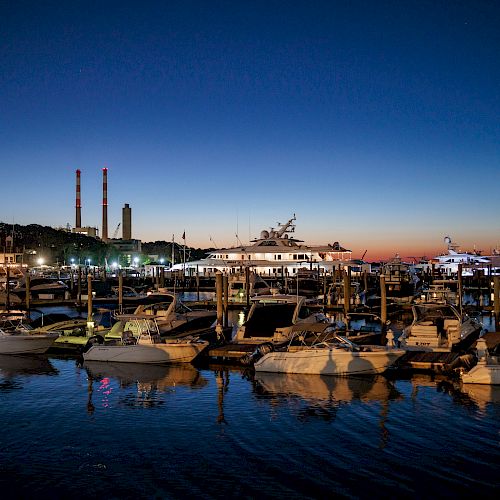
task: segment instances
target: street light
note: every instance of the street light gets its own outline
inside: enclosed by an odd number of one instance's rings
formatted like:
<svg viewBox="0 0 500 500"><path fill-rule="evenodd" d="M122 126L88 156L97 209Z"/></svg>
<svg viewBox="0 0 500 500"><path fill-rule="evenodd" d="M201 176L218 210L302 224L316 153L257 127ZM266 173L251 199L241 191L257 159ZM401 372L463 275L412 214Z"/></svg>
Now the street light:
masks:
<svg viewBox="0 0 500 500"><path fill-rule="evenodd" d="M160 262L163 266L164 260L164 258L161 258L160 261Z"/></svg>
<svg viewBox="0 0 500 500"><path fill-rule="evenodd" d="M133 261L134 261L135 266L137 267L139 260L139 258L138 257L134 257Z"/></svg>
<svg viewBox="0 0 500 500"><path fill-rule="evenodd" d="M41 266L44 264L44 260L43 258L39 258L37 261L38 265Z"/></svg>

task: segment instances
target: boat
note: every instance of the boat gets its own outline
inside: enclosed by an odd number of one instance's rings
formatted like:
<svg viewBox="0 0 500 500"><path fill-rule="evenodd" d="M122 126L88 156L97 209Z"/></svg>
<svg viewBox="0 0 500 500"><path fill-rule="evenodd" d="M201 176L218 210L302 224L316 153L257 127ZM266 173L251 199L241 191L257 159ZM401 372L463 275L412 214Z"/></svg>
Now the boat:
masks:
<svg viewBox="0 0 500 500"><path fill-rule="evenodd" d="M286 294L277 294L254 297L246 321L238 329L232 343L258 344L264 342L281 343L289 340L293 327L299 325L306 326L313 323L327 323L329 319L321 312L312 310L309 306L306 297Z"/></svg>
<svg viewBox="0 0 500 500"><path fill-rule="evenodd" d="M461 379L464 384L475 384L500 385L500 356L491 354L488 348L486 339L482 337L476 342L477 363L473 368L466 372L461 372ZM498 351L498 343L496 348Z"/></svg>
<svg viewBox="0 0 500 500"><path fill-rule="evenodd" d="M24 331L16 331L18 330L6 331L0 328L0 354L43 354L51 347L59 336L57 333L35 334Z"/></svg>
<svg viewBox="0 0 500 500"><path fill-rule="evenodd" d="M264 279L254 272L250 270L249 272L241 272L233 273L228 276L228 299L230 302L243 303L247 301L247 292L249 297L260 295L269 295L271 292L271 287ZM248 278L248 285L247 282L247 276Z"/></svg>
<svg viewBox="0 0 500 500"><path fill-rule="evenodd" d="M227 273L244 272L246 268L250 268L265 279L270 278L282 280L290 290L296 289L296 276L305 269L317 274L327 272L331 273L341 265L347 266L351 264L352 251L342 246L338 241L320 245L305 245L304 241L294 237L296 216L294 215L285 223L278 223L276 228L272 227L268 230L262 230L259 236L245 245L240 242L238 246L214 250L208 253L205 259L176 264L172 266L171 271L178 271L190 276L199 275L207 276L213 275L218 271ZM363 270L370 271L371 267L368 263L363 263Z"/></svg>
<svg viewBox="0 0 500 500"><path fill-rule="evenodd" d="M337 375L341 376L356 375L373 375L382 373L394 365L398 359L405 354L405 350L384 346L360 346L337 334L335 325L316 325L306 330L297 327L287 346L269 351L254 363L255 372L290 373L317 375Z"/></svg>
<svg viewBox="0 0 500 500"><path fill-rule="evenodd" d="M68 290L68 286L60 280L55 278L39 277L32 277L29 284L30 294L33 298L42 299L64 298ZM24 301L26 297L26 278L24 277L18 281L17 285L10 290L11 294L15 295Z"/></svg>
<svg viewBox="0 0 500 500"><path fill-rule="evenodd" d="M454 306L458 306L458 294L454 291L447 287L442 283L438 283L436 284L432 284L427 288L420 290L420 296L415 298L414 303L419 304L450 304Z"/></svg>
<svg viewBox="0 0 500 500"><path fill-rule="evenodd" d="M133 315L141 317L145 315L154 320L162 336L179 334L180 333L198 333L206 330L212 326L216 319L216 311L205 309L192 309L178 299L177 295L164 291L159 292L163 298L163 302L145 305L139 305L134 311ZM113 338L113 332L111 331L108 337ZM116 319L120 319L120 315L116 315Z"/></svg>
<svg viewBox="0 0 500 500"><path fill-rule="evenodd" d="M479 336L483 326L476 318L472 318L460 311L454 306L450 304L427 303L412 305L413 317L412 324L403 329L403 334L399 337L400 346L409 351L432 352L448 352L457 351L468 348Z"/></svg>
<svg viewBox="0 0 500 500"><path fill-rule="evenodd" d="M139 316L135 314L127 318L123 314L122 321L126 324L135 323L135 332L126 329L121 332L121 338L113 343L104 344L104 338L98 335L91 337L83 351L83 361L96 361L157 364L191 362L209 345L208 341L202 340L198 337L182 335L178 337L173 336L166 338L161 337L159 327L155 319L148 315Z"/></svg>

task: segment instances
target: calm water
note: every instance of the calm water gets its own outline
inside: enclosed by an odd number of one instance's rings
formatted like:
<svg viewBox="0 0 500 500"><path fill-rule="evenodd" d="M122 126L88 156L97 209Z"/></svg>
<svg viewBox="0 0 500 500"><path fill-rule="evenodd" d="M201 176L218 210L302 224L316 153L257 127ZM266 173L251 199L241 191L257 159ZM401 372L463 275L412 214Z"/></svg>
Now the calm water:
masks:
<svg viewBox="0 0 500 500"><path fill-rule="evenodd" d="M45 356L31 358L0 356L0 410L2 429L0 436L0 489L3 498L68 498L72 497L125 498L241 497L246 498L322 498L340 496L368 498L458 496L492 496L498 481L500 414L500 389L476 386L464 387L446 380L420 376L408 380L366 379L292 375L253 374L214 366L198 369L190 365L155 367L99 363L80 366L76 359Z"/></svg>

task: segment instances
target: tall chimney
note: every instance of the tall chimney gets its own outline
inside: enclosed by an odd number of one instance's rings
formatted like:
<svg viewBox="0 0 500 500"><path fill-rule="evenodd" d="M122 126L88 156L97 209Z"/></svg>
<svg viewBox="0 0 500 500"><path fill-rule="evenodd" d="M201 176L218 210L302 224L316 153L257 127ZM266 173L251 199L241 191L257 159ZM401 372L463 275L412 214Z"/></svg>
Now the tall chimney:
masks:
<svg viewBox="0 0 500 500"><path fill-rule="evenodd" d="M77 228L81 228L81 189L80 178L81 172L78 168L76 171L76 214L75 227Z"/></svg>
<svg viewBox="0 0 500 500"><path fill-rule="evenodd" d="M108 240L108 215L107 210L108 206L107 197L107 168L102 168L103 176L103 191L102 214L102 231L101 238L104 242Z"/></svg>
<svg viewBox="0 0 500 500"><path fill-rule="evenodd" d="M125 204L125 205L122 210L122 239L125 240L131 240L132 238L131 227L131 209L129 205L130 204Z"/></svg>

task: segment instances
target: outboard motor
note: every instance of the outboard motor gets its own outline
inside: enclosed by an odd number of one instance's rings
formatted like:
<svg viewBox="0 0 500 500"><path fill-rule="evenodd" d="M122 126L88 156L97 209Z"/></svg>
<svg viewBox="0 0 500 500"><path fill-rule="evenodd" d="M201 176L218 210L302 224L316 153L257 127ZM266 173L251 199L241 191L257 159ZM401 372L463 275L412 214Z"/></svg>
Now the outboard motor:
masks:
<svg viewBox="0 0 500 500"><path fill-rule="evenodd" d="M247 366L252 365L262 357L266 354L274 350L273 344L269 342L256 346L258 347L254 351L243 356L240 360L241 364Z"/></svg>
<svg viewBox="0 0 500 500"><path fill-rule="evenodd" d="M83 353L87 352L93 345L100 345L104 344L104 337L100 335L96 335L89 337L89 338L87 342L83 347L81 351Z"/></svg>

